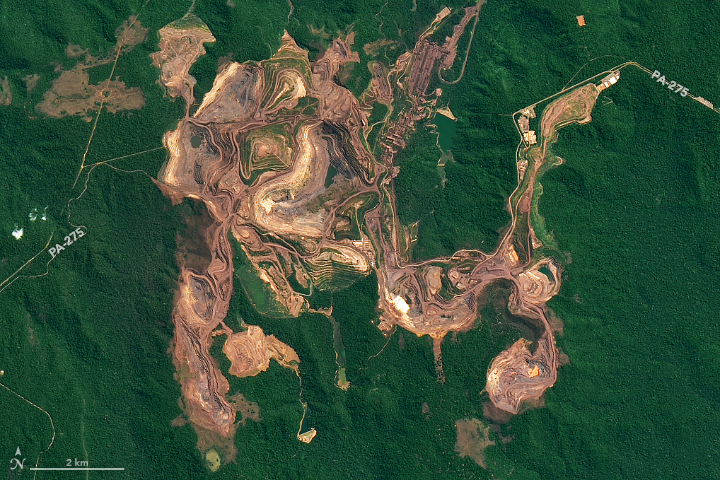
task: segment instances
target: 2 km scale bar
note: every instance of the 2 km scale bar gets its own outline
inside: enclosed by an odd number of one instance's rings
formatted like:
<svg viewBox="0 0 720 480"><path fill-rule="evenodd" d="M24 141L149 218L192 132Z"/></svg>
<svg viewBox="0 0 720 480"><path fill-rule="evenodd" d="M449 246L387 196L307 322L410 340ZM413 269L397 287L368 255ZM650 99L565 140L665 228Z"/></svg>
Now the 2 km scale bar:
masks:
<svg viewBox="0 0 720 480"><path fill-rule="evenodd" d="M126 468L111 468L89 467L39 467L37 468L31 468L28 470L35 471L89 471L124 471Z"/></svg>

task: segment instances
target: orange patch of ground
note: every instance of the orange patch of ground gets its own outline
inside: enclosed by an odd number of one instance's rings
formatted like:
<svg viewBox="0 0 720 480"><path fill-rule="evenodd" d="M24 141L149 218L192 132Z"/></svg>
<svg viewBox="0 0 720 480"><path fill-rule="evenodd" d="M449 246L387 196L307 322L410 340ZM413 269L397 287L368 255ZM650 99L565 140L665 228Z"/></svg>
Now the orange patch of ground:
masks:
<svg viewBox="0 0 720 480"><path fill-rule="evenodd" d="M87 50L78 45L69 44L65 52L69 58L77 58L85 54L85 58L69 70L63 71L59 77L53 81L50 89L45 93L42 101L37 105L37 109L48 117L57 118L68 116L80 116L87 121L91 121L88 111L96 111L103 107L112 114L122 110L132 110L144 108L145 98L141 89L137 87L128 88L123 81L110 79L95 85L90 83L88 70L116 62L120 55L129 52L137 45L145 41L148 31L135 16L131 16L115 32L117 42L113 49L104 57L96 57L89 55ZM32 90L37 83L38 76L26 77L28 91Z"/></svg>
<svg viewBox="0 0 720 480"><path fill-rule="evenodd" d="M455 448L460 457L470 457L482 468L487 469L487 465L484 453L485 448L496 444L494 441L489 439L489 435L490 427L485 427L482 421L473 418L471 419L463 419L456 421L457 437Z"/></svg>

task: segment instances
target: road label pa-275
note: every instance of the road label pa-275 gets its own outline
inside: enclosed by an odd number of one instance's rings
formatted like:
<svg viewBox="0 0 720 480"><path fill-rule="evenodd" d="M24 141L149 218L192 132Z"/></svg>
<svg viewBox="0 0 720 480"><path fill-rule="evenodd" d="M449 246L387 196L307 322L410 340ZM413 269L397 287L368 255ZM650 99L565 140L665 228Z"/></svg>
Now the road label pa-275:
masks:
<svg viewBox="0 0 720 480"><path fill-rule="evenodd" d="M64 237L64 243L60 244L56 243L54 247L49 247L49 252L52 258L55 258L55 256L68 247L80 238L86 234L79 226L76 230L72 231L69 235Z"/></svg>
<svg viewBox="0 0 720 480"><path fill-rule="evenodd" d="M667 86L670 90L680 94L683 98L688 95L688 88L683 86L678 83L674 81L667 81L665 76L660 73L659 71L655 70L651 76L651 79L657 79L656 82L660 83L664 86Z"/></svg>

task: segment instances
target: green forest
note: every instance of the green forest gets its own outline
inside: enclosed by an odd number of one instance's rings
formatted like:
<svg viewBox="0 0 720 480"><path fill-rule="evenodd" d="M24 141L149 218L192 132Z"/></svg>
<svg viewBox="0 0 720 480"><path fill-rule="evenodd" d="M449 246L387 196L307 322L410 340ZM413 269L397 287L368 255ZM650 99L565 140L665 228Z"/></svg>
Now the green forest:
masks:
<svg viewBox="0 0 720 480"><path fill-rule="evenodd" d="M485 307L472 330L445 339L442 348L446 383L437 383L431 341L399 330L386 339L376 327L377 278L368 276L346 289L311 298L313 306L331 306L343 338L349 390L334 386L333 325L322 315L304 314L296 319L264 317L253 308L237 277L227 325L254 324L292 346L301 358L300 377L274 363L262 376L230 379L232 390L259 404L262 420L238 427L238 460L210 474L196 448L197 435L189 426L173 427L181 392L168 351L173 333L171 315L177 282L176 243L198 207L189 201L173 206L152 181L167 158L161 138L184 114L184 105L165 96L149 55L157 50L159 28L183 16L193 2L126 0L5 0L0 6L0 81L7 77L12 100L0 108L0 198L0 313L0 453L8 478L33 478L29 466L61 467L77 459L93 467L119 467L102 478L177 478L600 479L720 478L719 340L720 200L720 115L663 87L638 70L625 69L619 82L600 95L590 123L561 129L554 150L566 163L544 175L539 211L566 258L562 290L548 305L566 325L557 345L571 358L546 396L545 407L527 411L489 432L496 445L485 449L488 470L455 453L456 419L483 417L485 374L493 358L522 335L522 330L500 321L507 312ZM464 75L456 85L430 84L443 89L438 105L449 107L457 119L452 126L422 121L395 160L401 171L393 182L402 224L418 223L417 261L471 248L492 252L510 218L505 202L517 184L515 154L519 139L512 113L625 60L634 60L687 86L692 94L720 104L719 2L700 0L694 4L592 0L487 0L481 12ZM273 55L285 30L315 59L337 35L353 31L361 62L341 77L344 85L359 96L370 79L364 45L383 38L393 43L383 53L390 62L409 49L445 4L454 9L450 20L459 20L465 2L422 1L197 0L193 9L218 39L192 69L198 102L211 87L221 60L257 61ZM64 53L70 43L101 57L114 49L116 28L132 14L149 30L147 40L119 58L114 72L108 65L90 71L90 83L102 82L111 74L145 93L143 109L80 117L47 118L36 109L55 78L78 62ZM79 226L87 233L53 259L44 249ZM303 410L300 399L309 406L303 427L319 431L310 445L295 438ZM38 472L36 479L85 478L85 472ZM224 371L228 367L219 342L210 349ZM18 447L26 461L23 471L10 469ZM449 23L436 36L448 35Z"/></svg>

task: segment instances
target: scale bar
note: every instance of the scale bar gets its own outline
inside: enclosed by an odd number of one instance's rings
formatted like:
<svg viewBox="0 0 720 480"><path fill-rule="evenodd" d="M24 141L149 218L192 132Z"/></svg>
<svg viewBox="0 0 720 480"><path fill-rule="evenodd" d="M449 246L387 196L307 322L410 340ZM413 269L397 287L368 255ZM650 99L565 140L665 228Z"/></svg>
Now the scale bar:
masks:
<svg viewBox="0 0 720 480"><path fill-rule="evenodd" d="M61 471L65 470L72 471L124 471L126 468L107 468L85 467L39 467L37 468L31 468L28 470L35 471Z"/></svg>

